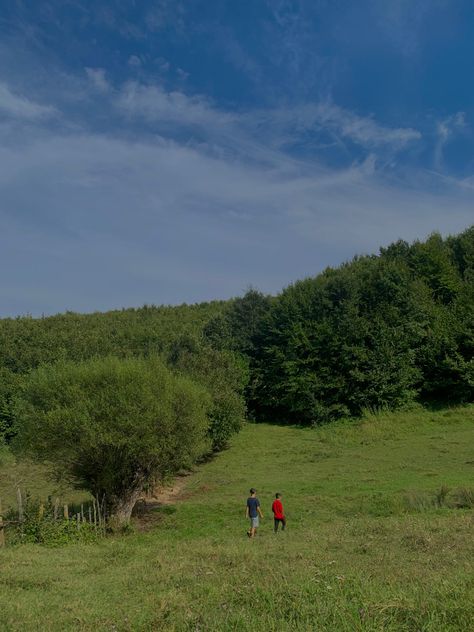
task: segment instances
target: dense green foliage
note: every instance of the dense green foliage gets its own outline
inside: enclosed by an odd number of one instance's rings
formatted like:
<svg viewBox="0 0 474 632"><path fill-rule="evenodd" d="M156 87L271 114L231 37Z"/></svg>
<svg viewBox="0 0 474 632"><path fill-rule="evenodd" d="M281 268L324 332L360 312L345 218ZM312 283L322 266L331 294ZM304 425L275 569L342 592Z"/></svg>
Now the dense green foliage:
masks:
<svg viewBox="0 0 474 632"><path fill-rule="evenodd" d="M381 251L379 256L358 257L336 269L328 269L318 276L294 283L273 300L252 290L246 296L231 303L204 328L211 344L239 350L247 358L250 369L250 382L247 392L249 405L253 413L264 418L311 424L325 422L339 417L358 415L365 409L398 408L415 401L466 402L474 399L474 227L456 237L442 238L435 233L425 242L408 243L400 241Z"/></svg>
<svg viewBox="0 0 474 632"><path fill-rule="evenodd" d="M71 313L38 319L28 318L6 319L0 320L0 440L10 442L15 433L14 401L21 393L22 386L29 372L42 365L68 360L78 362L93 358L113 356L118 358L143 357L159 354L168 360L171 366L176 365L176 351L183 345L187 355L186 361L180 360L179 370L183 374L187 366L192 377L211 391L214 399L214 407L209 411L210 423L209 431L215 449L225 446L227 439L241 426L245 413L242 391L246 373L245 366L229 353L207 349L202 340L202 329L212 316L219 314L224 307L222 301L197 305L173 307L151 307L85 315Z"/></svg>
<svg viewBox="0 0 474 632"><path fill-rule="evenodd" d="M247 364L243 356L228 350L217 350L204 343L202 339L194 336L182 336L171 345L167 358L168 365L181 374L188 376L197 383L205 387L212 397L212 402L209 412L209 427L208 432L212 442L212 449L217 450L224 448L232 435L239 431L245 418L246 410L244 396L244 392L248 379L248 369Z"/></svg>
<svg viewBox="0 0 474 632"><path fill-rule="evenodd" d="M58 477L67 477L76 485L91 492L97 498L105 497L111 513L119 523L128 521L134 505L147 483L190 465L207 450L208 411L212 402L205 389L189 379L172 373L158 358L121 360L110 357L76 363L66 361L40 367L31 373L25 383L17 412L18 434L15 441L21 452L42 461L49 461Z"/></svg>
<svg viewBox="0 0 474 632"><path fill-rule="evenodd" d="M214 302L197 305L185 305L174 307L145 306L138 309L127 309L102 313L80 314L70 312L42 318L21 317L0 319L0 420L8 417L11 400L10 394L17 389L22 376L41 365L63 360L81 361L95 357L117 356L122 357L155 355L166 351L170 343L183 334L199 334L207 321L223 309L223 302Z"/></svg>

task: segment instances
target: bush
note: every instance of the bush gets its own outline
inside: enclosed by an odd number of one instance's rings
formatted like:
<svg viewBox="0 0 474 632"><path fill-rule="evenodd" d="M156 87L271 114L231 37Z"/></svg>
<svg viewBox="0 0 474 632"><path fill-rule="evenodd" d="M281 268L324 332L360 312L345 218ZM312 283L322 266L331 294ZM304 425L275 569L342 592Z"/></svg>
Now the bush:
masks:
<svg viewBox="0 0 474 632"><path fill-rule="evenodd" d="M74 519L69 520L64 518L54 518L54 510L50 500L45 505L38 500L33 500L27 493L25 497L24 512L24 520L18 524L10 531L8 540L11 545L31 543L52 546L61 546L73 542L95 542L103 535L103 531L88 522L77 523ZM10 513L6 519L16 519L16 514Z"/></svg>
<svg viewBox="0 0 474 632"><path fill-rule="evenodd" d="M31 373L16 407L18 425L17 450L38 460L49 462L58 479L65 478L77 486L88 490L97 498L105 497L113 521L118 527L129 522L132 509L147 483L189 466L208 449L207 431L211 400L205 389L182 376L174 375L156 356L149 359L124 359L111 358L92 360L81 363L61 362L54 365L41 367Z"/></svg>

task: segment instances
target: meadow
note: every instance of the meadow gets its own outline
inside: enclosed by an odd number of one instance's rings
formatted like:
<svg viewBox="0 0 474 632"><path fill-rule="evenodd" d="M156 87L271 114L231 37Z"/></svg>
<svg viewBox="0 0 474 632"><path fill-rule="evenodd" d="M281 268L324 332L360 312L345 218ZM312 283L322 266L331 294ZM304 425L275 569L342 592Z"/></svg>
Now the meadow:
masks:
<svg viewBox="0 0 474 632"><path fill-rule="evenodd" d="M474 485L474 406L432 411L417 409L408 412L367 415L359 422L339 422L315 429L247 423L230 448L198 467L184 481L175 503L156 507L143 519L135 518L133 532L125 536L112 536L90 544L73 544L56 548L37 545L9 546L0 551L0 628L5 631L30 630L177 630L250 630L254 632L278 630L433 632L474 630L474 512L469 505ZM54 490L39 465L33 470L8 458L0 468L0 495L13 501L10 482L17 476L38 495ZM245 501L249 486L256 486L265 516L255 540L246 538ZM273 494L281 491L288 520L287 532L274 534L270 510Z"/></svg>

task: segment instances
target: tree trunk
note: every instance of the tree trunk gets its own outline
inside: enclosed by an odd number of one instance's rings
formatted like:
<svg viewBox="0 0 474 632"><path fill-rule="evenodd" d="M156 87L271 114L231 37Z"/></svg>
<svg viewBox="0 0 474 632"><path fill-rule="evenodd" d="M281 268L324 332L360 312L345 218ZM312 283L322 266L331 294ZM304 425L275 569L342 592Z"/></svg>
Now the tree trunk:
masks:
<svg viewBox="0 0 474 632"><path fill-rule="evenodd" d="M127 526L130 522L132 511L142 492L142 486L139 487L124 493L122 497L115 499L110 508L110 518L109 522L112 529L120 529Z"/></svg>

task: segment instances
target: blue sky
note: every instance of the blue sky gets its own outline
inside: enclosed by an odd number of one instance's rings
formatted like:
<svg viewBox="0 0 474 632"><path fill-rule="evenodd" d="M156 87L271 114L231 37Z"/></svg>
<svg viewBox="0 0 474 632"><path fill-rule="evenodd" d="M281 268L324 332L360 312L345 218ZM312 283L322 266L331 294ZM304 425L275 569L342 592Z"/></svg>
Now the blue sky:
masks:
<svg viewBox="0 0 474 632"><path fill-rule="evenodd" d="M449 235L474 224L474 4L469 0L218 0L96 0L1 0L0 15L0 316L101 310L153 303L173 304L236 296L250 285L274 294L287 284L395 240L424 238L435 229Z"/></svg>

